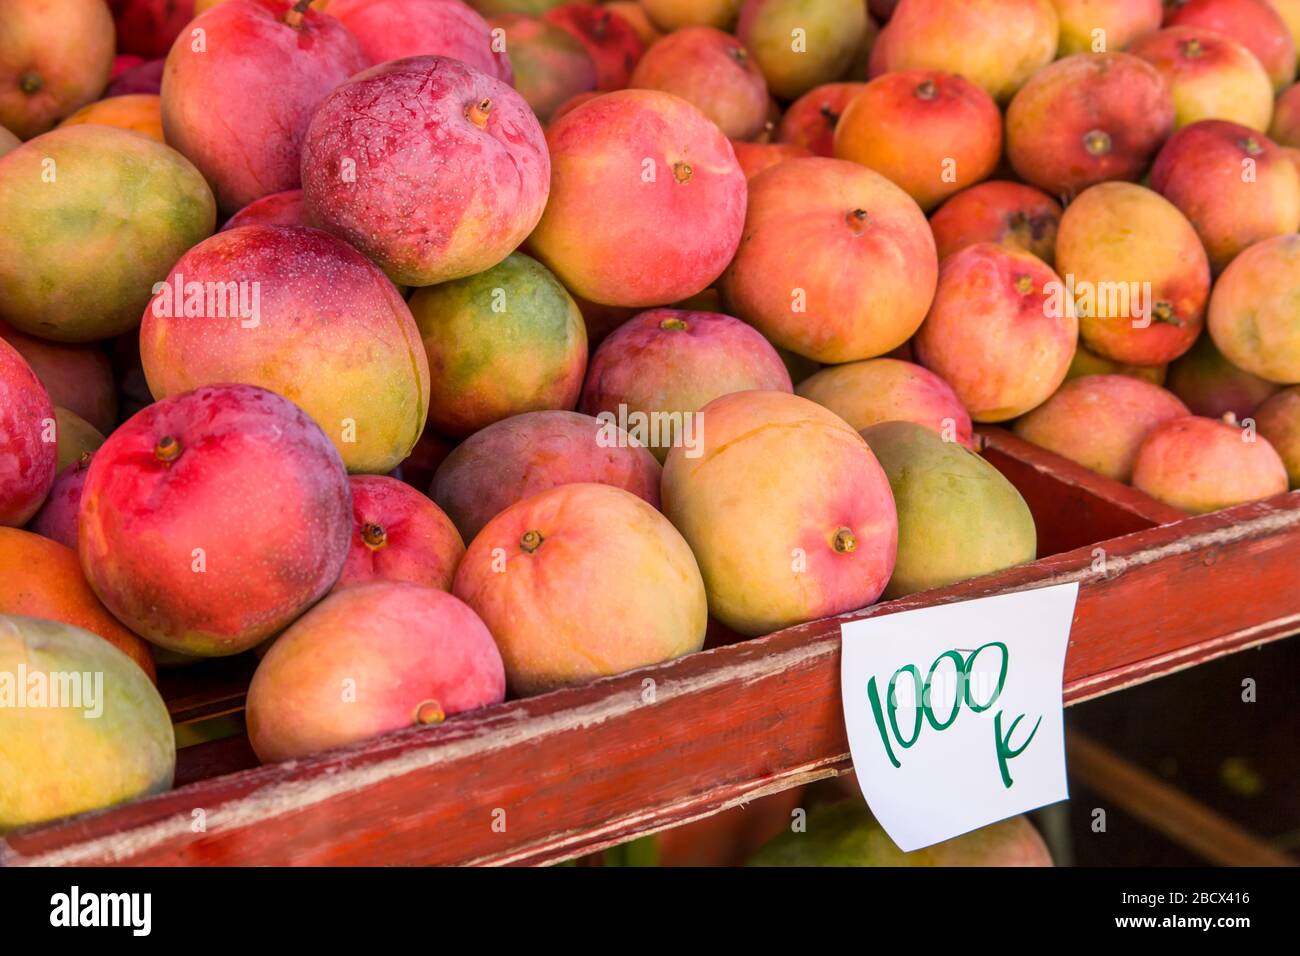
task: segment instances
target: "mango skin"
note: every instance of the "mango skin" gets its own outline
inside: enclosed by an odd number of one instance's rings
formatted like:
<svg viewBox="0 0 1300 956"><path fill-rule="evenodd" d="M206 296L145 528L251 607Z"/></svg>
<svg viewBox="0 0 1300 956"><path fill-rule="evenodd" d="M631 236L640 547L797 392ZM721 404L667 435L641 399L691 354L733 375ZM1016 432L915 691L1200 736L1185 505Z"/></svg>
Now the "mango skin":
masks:
<svg viewBox="0 0 1300 956"><path fill-rule="evenodd" d="M708 288L736 254L745 222L746 180L727 138L700 110L678 97L661 91L628 89L599 96L566 113L546 131L551 163L551 192L543 215L528 239L530 250L577 296L606 306L656 307L693 296Z"/></svg>
<svg viewBox="0 0 1300 956"><path fill-rule="evenodd" d="M514 504L492 519L476 536L456 572L453 592L483 618L502 653L508 685L516 695L527 696L663 662L701 649L708 621L704 583L689 546L662 514L633 494L604 484L576 483L556 487Z"/></svg>
<svg viewBox="0 0 1300 956"><path fill-rule="evenodd" d="M451 519L468 543L490 520L516 502L563 484L584 482L608 484L632 493L654 507L659 508L661 467L655 456L616 427L619 442L604 448L597 439L605 424L593 417L560 409L520 414L485 428L458 445L438 467L428 493Z"/></svg>
<svg viewBox="0 0 1300 956"><path fill-rule="evenodd" d="M161 97L157 94L140 93L114 96L91 103L64 119L59 125L66 126L86 124L110 126L141 134L160 143L165 143L161 114Z"/></svg>
<svg viewBox="0 0 1300 956"><path fill-rule="evenodd" d="M214 231L216 212L214 197L197 169L175 150L134 133L108 126L74 124L38 137L0 159L0 319L28 334L64 342L87 342L112 337L136 327L156 281L162 280L182 254Z"/></svg>
<svg viewBox="0 0 1300 956"><path fill-rule="evenodd" d="M1160 29L1163 11L1161 0L1053 0L1060 24L1060 36L1058 46L1058 58L1081 52L1092 52L1095 41L1093 31L1099 29L1105 30L1106 49L1111 50L1124 50L1131 43Z"/></svg>
<svg viewBox="0 0 1300 956"><path fill-rule="evenodd" d="M97 429L74 412L56 405L55 412L57 451L56 475L63 472L67 467L103 445L104 437Z"/></svg>
<svg viewBox="0 0 1300 956"><path fill-rule="evenodd" d="M899 5L877 39L870 56L869 71L871 77L907 69L935 69L958 74L984 87L998 102L1006 102L1030 76L1054 59L1060 31L1057 15L1051 0L912 0Z"/></svg>
<svg viewBox="0 0 1300 956"><path fill-rule="evenodd" d="M1155 498L1192 514L1203 514L1281 494L1288 490L1288 476L1284 462L1266 438L1257 433L1252 441L1246 441L1243 431L1234 424L1196 416L1188 416L1167 421L1150 432L1139 450L1133 474L1133 486Z"/></svg>
<svg viewBox="0 0 1300 956"><path fill-rule="evenodd" d="M428 425L445 435L467 436L495 422L525 412L552 409L570 410L576 405L586 369L588 347L585 324L578 306L557 279L539 262L521 253L511 253L506 259L482 273L417 290L409 302L429 363L431 382Z"/></svg>
<svg viewBox="0 0 1300 956"><path fill-rule="evenodd" d="M1155 192L1133 183L1112 181L1088 188L1066 208L1057 234L1056 269L1062 278L1074 276L1076 297L1090 289L1096 292L1093 308L1081 307L1078 324L1082 342L1100 356L1125 364L1162 366L1188 351L1204 326L1210 286L1210 262L1193 226L1178 208ZM1142 291L1146 282L1151 283L1151 317L1145 328L1133 323L1142 318ZM1136 289L1139 297L1102 294L1107 288Z"/></svg>
<svg viewBox="0 0 1300 956"><path fill-rule="evenodd" d="M1064 379L1078 342L1078 320L1058 275L1032 254L990 243L979 243L962 249L945 260L940 268L938 287L929 313L912 342L918 362L947 381L976 422L998 422L1015 418L1047 400Z"/></svg>
<svg viewBox="0 0 1300 956"><path fill-rule="evenodd" d="M86 581L74 546L70 547L27 530L0 527L0 578L5 585L0 594L0 614L18 615L58 621L96 634L123 651L154 680L156 672L150 645L119 622L99 601Z"/></svg>
<svg viewBox="0 0 1300 956"><path fill-rule="evenodd" d="M1259 434L1270 442L1281 458L1286 468L1291 489L1300 488L1300 386L1293 386L1276 394L1259 406L1254 415Z"/></svg>
<svg viewBox="0 0 1300 956"><path fill-rule="evenodd" d="M1211 335L1203 334L1190 351L1168 366L1167 387L1185 403L1190 413L1211 418L1219 418L1230 412L1240 421L1250 417L1258 406L1280 390L1280 386L1251 374L1228 361L1216 347Z"/></svg>
<svg viewBox="0 0 1300 956"><path fill-rule="evenodd" d="M321 750L342 746L503 701L506 685L501 656L486 626L467 605L444 591L409 582L383 581L358 585L330 595L296 621L268 649L249 686L247 713L249 738L255 752L264 763L300 758ZM353 700L340 691L347 681L357 690Z"/></svg>
<svg viewBox="0 0 1300 956"><path fill-rule="evenodd" d="M858 0L819 0L815 4L801 0L746 0L740 12L735 34L752 55L767 79L770 92L783 99L794 99L816 86L838 79L849 67L867 32L868 15L865 4ZM793 49L792 37L794 29L802 29L806 36L806 49Z"/></svg>
<svg viewBox="0 0 1300 956"><path fill-rule="evenodd" d="M792 392L791 378L779 355L756 329L731 316L714 312L672 309L653 309L640 314L616 329L595 352L582 395L580 411L595 416L604 412L618 419L620 405L630 412L692 414L719 396L752 389ZM671 443L656 444L651 435L650 450L663 463Z"/></svg>
<svg viewBox="0 0 1300 956"><path fill-rule="evenodd" d="M1129 52L1146 60L1156 67L1168 81L1175 105L1176 129L1204 119L1225 119L1262 131L1268 128L1273 111L1273 89L1268 75L1256 57L1245 47L1231 38L1213 31L1185 26L1172 26L1141 38L1129 48Z"/></svg>
<svg viewBox="0 0 1300 956"><path fill-rule="evenodd" d="M1012 430L1020 437L1118 481L1129 482L1140 445L1151 430L1166 421L1191 414L1178 397L1150 382L1121 373L1085 376L1068 381L1046 402L1019 420Z"/></svg>
<svg viewBox="0 0 1300 956"><path fill-rule="evenodd" d="M1025 816L1013 817L908 854L900 851L872 816L869 809L858 801L847 801L817 811L810 815L806 833L785 832L764 846L746 865L758 867L821 866L834 867L886 866L890 867L1021 866L1051 867L1053 863L1043 840Z"/></svg>
<svg viewBox="0 0 1300 956"><path fill-rule="evenodd" d="M859 430L887 421L911 421L925 426L940 435L950 431L950 439L968 447L973 447L973 428L970 416L952 389L943 379L919 365L895 358L883 357L869 360L828 367L813 374L799 384L796 393L827 408Z"/></svg>
<svg viewBox="0 0 1300 956"><path fill-rule="evenodd" d="M177 263L166 281L173 294L178 277L188 283L244 283L244 304L251 307L253 290L258 291L257 314L247 319L234 315L186 316L164 289L150 305L142 321L139 337L142 364L151 393L159 400L205 385L236 382L257 385L279 393L304 409L330 438L352 473L387 473L408 456L424 429L429 401L429 370L417 327L402 296L378 268L345 242L315 228L255 225L222 232L190 250Z"/></svg>
<svg viewBox="0 0 1300 956"><path fill-rule="evenodd" d="M888 479L858 432L836 415L808 399L777 391L744 391L718 397L699 410L701 442L692 451L679 443L667 454L661 487L663 510L691 546L700 565L713 617L738 633L752 636L870 605L880 598L894 565L897 525Z"/></svg>
<svg viewBox="0 0 1300 956"><path fill-rule="evenodd" d="M5 341L0 340L0 526L20 526L34 515L49 492L57 474L57 453L48 433L49 423L54 420L54 408L46 391L22 356Z"/></svg>
<svg viewBox="0 0 1300 956"><path fill-rule="evenodd" d="M21 663L29 673L102 672L103 715L87 718L84 710L61 707L0 707L0 831L100 808L171 788L176 754L172 724L164 702L146 674L122 651L94 634L60 622L0 614L0 675L15 675Z"/></svg>
<svg viewBox="0 0 1300 956"><path fill-rule="evenodd" d="M1077 347L1065 380L1068 381L1089 375L1125 375L1163 386L1168 376L1168 365L1143 366L1120 363L1096 354L1081 344Z"/></svg>
<svg viewBox="0 0 1300 956"><path fill-rule="evenodd" d="M1036 556L1036 530L1030 510L1015 487L985 460L955 442L945 442L932 431L912 422L884 422L861 431L888 477L898 513L898 549L894 572L883 595L889 600L1033 561Z"/></svg>
<svg viewBox="0 0 1300 956"><path fill-rule="evenodd" d="M1300 235L1290 234L1263 240L1240 253L1226 269L1214 287L1210 300L1208 328L1216 346L1233 365L1260 378L1281 385L1300 384Z"/></svg>
<svg viewBox="0 0 1300 956"><path fill-rule="evenodd" d="M99 96L109 82L114 56L114 22L107 6L102 0L6 0L0 20L0 123L25 140L47 131L60 119ZM21 81L24 76L36 80L40 87L30 94L23 91Z"/></svg>
<svg viewBox="0 0 1300 956"><path fill-rule="evenodd" d="M45 388L53 405L73 411L105 435L111 431L118 421L118 398L112 365L105 350L94 346L75 346L59 344L24 334L0 324L0 338L8 342L22 356Z"/></svg>
<svg viewBox="0 0 1300 956"><path fill-rule="evenodd" d="M933 299L939 269L932 232L916 201L884 176L849 160L811 157L777 163L749 181L748 206L738 248L719 283L727 311L757 327L773 344L819 362L835 364L880 356L901 345L918 329Z"/></svg>

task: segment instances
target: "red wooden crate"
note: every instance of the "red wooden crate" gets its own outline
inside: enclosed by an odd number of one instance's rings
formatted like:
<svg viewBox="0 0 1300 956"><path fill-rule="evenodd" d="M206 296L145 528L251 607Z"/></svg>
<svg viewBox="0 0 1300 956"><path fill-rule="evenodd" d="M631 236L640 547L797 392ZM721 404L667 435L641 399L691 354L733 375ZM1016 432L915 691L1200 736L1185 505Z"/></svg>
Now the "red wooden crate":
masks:
<svg viewBox="0 0 1300 956"><path fill-rule="evenodd" d="M617 677L487 709L304 760L258 768L243 735L181 750L177 790L122 806L12 833L0 842L1 864L534 864L560 861L708 815L777 791L843 772L850 766L839 696L839 626L846 620L1071 581L1081 586L1065 668L1065 702L1078 702L1300 630L1300 591L1293 586L1300 553L1300 493L1193 518L996 429L984 429L986 457L1020 488L1039 525L1041 559L1030 565L710 650ZM250 664L242 661L216 662L167 678L164 687L174 718L180 723L241 710Z"/></svg>

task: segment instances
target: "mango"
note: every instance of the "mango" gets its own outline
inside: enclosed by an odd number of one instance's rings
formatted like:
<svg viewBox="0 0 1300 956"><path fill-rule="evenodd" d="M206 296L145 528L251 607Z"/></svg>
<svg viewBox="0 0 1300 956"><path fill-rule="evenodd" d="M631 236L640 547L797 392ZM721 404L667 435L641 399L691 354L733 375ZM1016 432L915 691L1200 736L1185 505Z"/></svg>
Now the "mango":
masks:
<svg viewBox="0 0 1300 956"><path fill-rule="evenodd" d="M30 335L66 342L85 342L112 337L136 327L153 288L185 251L212 233L217 209L211 191L197 169L174 149L140 135L109 126L77 125L60 128L26 143L0 161L0 319Z"/></svg>
<svg viewBox="0 0 1300 956"><path fill-rule="evenodd" d="M175 763L175 740L166 705L146 674L125 653L94 634L63 622L0 614L0 831L100 808L171 788Z"/></svg>
<svg viewBox="0 0 1300 956"><path fill-rule="evenodd" d="M1033 561L1036 555L1037 537L1031 512L1016 488L991 465L962 445L942 440L933 431L912 422L881 422L861 432L888 477L898 513L898 549L894 571L883 596L893 599Z"/></svg>
<svg viewBox="0 0 1300 956"><path fill-rule="evenodd" d="M472 276L417 290L409 302L430 367L429 426L449 436L466 436L497 421L526 412L550 409L571 410L577 402L587 365L588 342L582 315L567 291L546 267L523 253L513 253L496 266Z"/></svg>

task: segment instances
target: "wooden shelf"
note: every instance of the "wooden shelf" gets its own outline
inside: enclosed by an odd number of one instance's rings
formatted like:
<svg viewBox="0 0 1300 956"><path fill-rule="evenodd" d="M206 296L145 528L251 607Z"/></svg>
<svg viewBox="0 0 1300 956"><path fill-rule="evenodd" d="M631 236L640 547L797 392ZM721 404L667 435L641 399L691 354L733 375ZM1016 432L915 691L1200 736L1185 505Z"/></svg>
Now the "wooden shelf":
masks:
<svg viewBox="0 0 1300 956"><path fill-rule="evenodd" d="M1074 703L1300 631L1300 493L1192 518L996 429L983 429L987 458L1017 484L1038 521L1041 559L1021 567L750 640L729 643L659 666L484 710L300 761L257 768L242 736L182 750L176 790L134 803L12 833L0 842L0 864L540 864L560 861L712 814L774 792L843 772L850 767L839 696L840 625L847 620L1071 581L1081 584L1065 669L1065 702ZM208 691L197 668L167 690L177 719L239 712L243 680L234 664ZM207 828L195 833L196 810Z"/></svg>

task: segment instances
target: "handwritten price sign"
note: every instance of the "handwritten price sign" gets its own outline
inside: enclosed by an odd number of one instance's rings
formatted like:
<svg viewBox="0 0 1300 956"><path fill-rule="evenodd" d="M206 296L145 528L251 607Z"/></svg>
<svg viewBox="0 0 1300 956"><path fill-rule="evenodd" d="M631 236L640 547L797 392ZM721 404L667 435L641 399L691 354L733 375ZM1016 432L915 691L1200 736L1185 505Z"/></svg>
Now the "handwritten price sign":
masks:
<svg viewBox="0 0 1300 956"><path fill-rule="evenodd" d="M1062 676L1078 585L1072 584L927 608L844 624L841 682L846 725L858 783L876 818L901 850L913 851L1026 811L1068 798L1063 739Z"/></svg>

